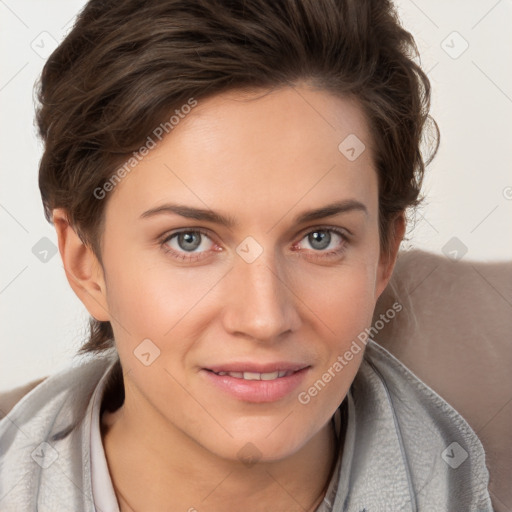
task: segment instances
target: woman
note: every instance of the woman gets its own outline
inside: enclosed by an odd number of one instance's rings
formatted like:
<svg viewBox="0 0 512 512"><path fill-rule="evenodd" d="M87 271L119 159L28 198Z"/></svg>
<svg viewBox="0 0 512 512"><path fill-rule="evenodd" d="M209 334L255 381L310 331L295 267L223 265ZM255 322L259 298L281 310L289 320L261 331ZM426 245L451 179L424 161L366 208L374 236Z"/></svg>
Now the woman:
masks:
<svg viewBox="0 0 512 512"><path fill-rule="evenodd" d="M428 79L414 61L414 40L399 24L392 4L384 1L292 0L109 2L90 1L71 32L46 63L41 79L37 122L46 147L40 166L40 187L47 218L54 223L68 281L92 316L90 338L81 350L92 355L87 363L49 378L27 395L0 424L3 454L0 467L2 510L223 511L227 510L278 511L491 510L483 448L475 434L459 414L370 338L375 304L388 283L405 230L407 209L417 205L425 164L419 145L428 117L430 90ZM398 301L384 314L386 323L407 312Z"/></svg>

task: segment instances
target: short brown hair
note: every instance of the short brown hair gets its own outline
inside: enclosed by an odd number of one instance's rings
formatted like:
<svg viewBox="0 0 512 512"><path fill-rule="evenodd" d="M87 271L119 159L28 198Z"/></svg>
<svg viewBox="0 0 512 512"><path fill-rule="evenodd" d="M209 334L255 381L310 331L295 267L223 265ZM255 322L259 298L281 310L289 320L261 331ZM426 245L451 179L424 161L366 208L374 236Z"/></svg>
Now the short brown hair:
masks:
<svg viewBox="0 0 512 512"><path fill-rule="evenodd" d="M386 0L143 0L90 0L79 15L72 30L49 58L43 69L38 90L37 124L45 146L39 169L39 184L46 216L50 222L53 208L65 208L71 224L84 242L92 248L101 263L101 234L106 200L97 199L93 190L103 187L121 163L142 145L150 133L174 111L193 98L197 101L233 89L265 90L306 81L320 89L342 97L355 96L366 116L372 136L379 187L379 230L382 250L389 250L391 222L396 215L418 205L425 167L435 155L439 144L439 133L436 123L430 117L430 82L414 59L418 54L412 35L401 27L393 4ZM80 352L99 351L113 346L113 332L110 323L90 319L90 338ZM428 121L435 142L431 157L425 162L419 146Z"/></svg>

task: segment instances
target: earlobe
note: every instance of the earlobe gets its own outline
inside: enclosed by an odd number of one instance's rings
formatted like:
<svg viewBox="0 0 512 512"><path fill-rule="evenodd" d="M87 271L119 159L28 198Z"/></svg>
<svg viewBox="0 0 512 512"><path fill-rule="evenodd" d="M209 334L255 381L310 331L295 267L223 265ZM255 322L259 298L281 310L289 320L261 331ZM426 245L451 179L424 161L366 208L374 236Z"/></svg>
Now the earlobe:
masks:
<svg viewBox="0 0 512 512"><path fill-rule="evenodd" d="M390 227L390 236L389 251L386 253L381 251L378 268L375 299L376 301L385 289L391 278L398 254L399 248L405 234L406 227L405 212L401 212L392 220L392 224Z"/></svg>
<svg viewBox="0 0 512 512"><path fill-rule="evenodd" d="M53 222L57 233L59 249L68 282L75 293L95 319L101 321L109 321L110 317L107 304L106 289L103 268L91 248L84 244L69 222L67 212L61 208L55 208L53 212Z"/></svg>

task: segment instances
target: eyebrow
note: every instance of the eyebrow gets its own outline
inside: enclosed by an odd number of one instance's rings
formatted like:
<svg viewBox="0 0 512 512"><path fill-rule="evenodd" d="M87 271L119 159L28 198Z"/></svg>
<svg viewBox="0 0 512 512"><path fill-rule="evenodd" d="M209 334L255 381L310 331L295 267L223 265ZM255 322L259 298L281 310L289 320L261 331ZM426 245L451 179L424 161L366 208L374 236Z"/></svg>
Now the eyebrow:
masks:
<svg viewBox="0 0 512 512"><path fill-rule="evenodd" d="M176 204L168 203L148 210L141 214L140 218L144 219L163 214L176 214L186 218L214 223L224 226L228 228L232 228L236 225L236 221L234 217L224 215L209 209L203 209ZM295 217L294 223L300 224L333 216L354 211L360 211L368 215L368 209L363 203L354 199L349 199L341 201L335 202L322 207L304 212Z"/></svg>

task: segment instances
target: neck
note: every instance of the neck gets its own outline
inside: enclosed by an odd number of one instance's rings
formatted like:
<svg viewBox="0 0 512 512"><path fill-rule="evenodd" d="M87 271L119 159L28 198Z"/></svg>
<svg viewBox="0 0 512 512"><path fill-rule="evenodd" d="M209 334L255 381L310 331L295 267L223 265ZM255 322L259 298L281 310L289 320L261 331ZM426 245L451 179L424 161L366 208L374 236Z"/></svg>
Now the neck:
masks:
<svg viewBox="0 0 512 512"><path fill-rule="evenodd" d="M112 480L119 503L121 512L152 510L172 510L217 512L229 510L235 501L238 509L246 509L257 512L271 509L295 512L314 511L322 501L337 460L336 437L330 422L323 428L298 451L284 460L258 463L251 465L235 460L228 460L218 457L205 449L181 431L154 428L150 430L139 421L134 421L124 405L114 413L104 412L102 428L103 444Z"/></svg>

